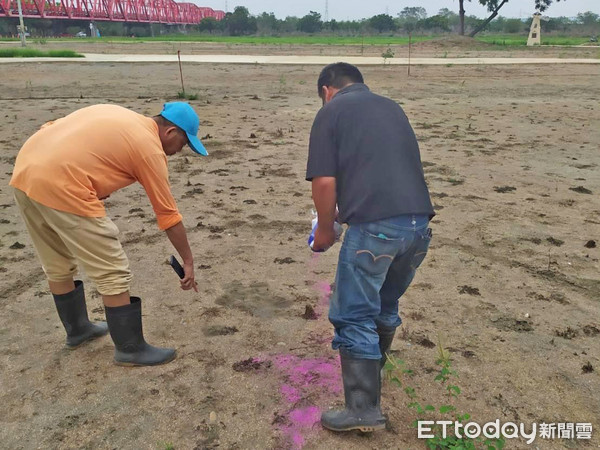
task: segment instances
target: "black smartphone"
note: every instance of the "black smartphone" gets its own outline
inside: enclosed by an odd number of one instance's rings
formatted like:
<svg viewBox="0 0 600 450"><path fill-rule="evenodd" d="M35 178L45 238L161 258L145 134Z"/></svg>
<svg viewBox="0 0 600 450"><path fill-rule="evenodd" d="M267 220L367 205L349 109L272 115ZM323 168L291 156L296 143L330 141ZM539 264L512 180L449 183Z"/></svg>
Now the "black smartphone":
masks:
<svg viewBox="0 0 600 450"><path fill-rule="evenodd" d="M175 257L175 256L171 255L169 262L170 265L177 274L178 275L181 280L185 277L185 273L183 268Z"/></svg>

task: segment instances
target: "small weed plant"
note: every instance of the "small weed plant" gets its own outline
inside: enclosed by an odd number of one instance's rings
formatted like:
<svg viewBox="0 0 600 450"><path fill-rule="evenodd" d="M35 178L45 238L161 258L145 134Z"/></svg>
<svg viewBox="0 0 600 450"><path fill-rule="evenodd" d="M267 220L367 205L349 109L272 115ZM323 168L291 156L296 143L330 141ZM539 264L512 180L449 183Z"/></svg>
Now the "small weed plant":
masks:
<svg viewBox="0 0 600 450"><path fill-rule="evenodd" d="M459 377L457 372L453 368L450 353L443 345L441 338L438 338L437 352L438 352L436 363L439 368L434 380L439 383L444 392L444 403L438 406L423 402L414 388L408 385L406 378L413 375L413 371L405 367L405 362L387 353L387 362L384 367L385 378L389 380L392 384L403 390L409 400L408 407L416 411L417 419L411 424L416 429L420 420L452 420L463 424L471 418L471 414L458 412L454 404L455 399L461 394L461 390L457 383ZM454 434L454 427L447 427L447 432L444 437L441 425L435 425L430 432L434 436L426 440L427 448L431 450L476 450L480 449L491 450L503 450L506 441L502 438L492 439L483 437L469 438L465 436L459 437Z"/></svg>
<svg viewBox="0 0 600 450"><path fill-rule="evenodd" d="M279 93L284 93L286 90L287 81L285 75L283 74L281 74L279 80Z"/></svg>
<svg viewBox="0 0 600 450"><path fill-rule="evenodd" d="M178 99L191 100L197 100L198 98L198 94L189 94L184 91L178 91L177 96Z"/></svg>
<svg viewBox="0 0 600 450"><path fill-rule="evenodd" d="M381 57L382 56L384 60L384 64L386 64L387 60L391 58L394 58L395 54L389 46L386 51L382 53Z"/></svg>

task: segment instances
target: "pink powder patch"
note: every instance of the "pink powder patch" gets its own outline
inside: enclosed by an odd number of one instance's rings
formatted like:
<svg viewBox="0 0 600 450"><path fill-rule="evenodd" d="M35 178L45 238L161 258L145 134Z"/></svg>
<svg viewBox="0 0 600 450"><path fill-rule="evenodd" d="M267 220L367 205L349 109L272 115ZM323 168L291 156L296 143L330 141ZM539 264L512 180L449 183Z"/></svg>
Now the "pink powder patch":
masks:
<svg viewBox="0 0 600 450"><path fill-rule="evenodd" d="M285 381L280 388L285 413L282 414L283 422L278 426L289 447L300 450L305 444L307 437L317 429L320 421L321 409L317 406L306 404L314 399L318 399L323 404L343 392L339 357L302 358L291 354L285 354L272 357L273 366L281 375ZM332 290L329 282L319 281L314 286L318 293L320 298L315 310L317 316L321 316L327 309ZM311 261L311 265L314 265L317 255ZM326 338L324 342L330 339Z"/></svg>
<svg viewBox="0 0 600 450"><path fill-rule="evenodd" d="M326 281L320 281L316 283L315 287L317 291L321 294L321 300L325 302L326 305L332 292L331 285Z"/></svg>
<svg viewBox="0 0 600 450"><path fill-rule="evenodd" d="M285 385L282 385L280 390L282 394L287 401L291 403L294 403L298 402L301 398L300 392L295 388L287 384L283 384Z"/></svg>
<svg viewBox="0 0 600 450"><path fill-rule="evenodd" d="M278 355L273 360L276 368L282 371L288 380L290 385L301 392L306 390L306 393L317 391L321 391L336 394L340 392L342 388L340 376L340 368L339 357L333 358L322 358L302 359L293 355Z"/></svg>
<svg viewBox="0 0 600 450"><path fill-rule="evenodd" d="M292 444L294 448L299 449L303 447L305 443L305 439L304 435L310 433L313 428L320 420L321 411L318 407L312 406L293 410L288 414L290 425L283 426L281 430Z"/></svg>
<svg viewBox="0 0 600 450"><path fill-rule="evenodd" d="M306 427L311 428L320 421L320 415L321 413L319 408L315 406L299 409L292 410L289 415L291 422L301 427Z"/></svg>
<svg viewBox="0 0 600 450"><path fill-rule="evenodd" d="M329 282L325 281L319 281L314 285L314 289L319 293L319 300L317 304L314 309L317 316L317 318L327 314L327 311L332 290Z"/></svg>
<svg viewBox="0 0 600 450"><path fill-rule="evenodd" d="M319 407L314 405L306 406L306 402L315 399L323 401L336 397L342 392L339 357L325 357L304 359L294 355L287 354L274 356L272 360L275 369L279 371L286 381L280 388L282 399L287 411L283 415L286 419L284 423L279 426L280 430L287 441L293 448L299 449L304 446L306 437L311 434L320 420L321 411Z"/></svg>

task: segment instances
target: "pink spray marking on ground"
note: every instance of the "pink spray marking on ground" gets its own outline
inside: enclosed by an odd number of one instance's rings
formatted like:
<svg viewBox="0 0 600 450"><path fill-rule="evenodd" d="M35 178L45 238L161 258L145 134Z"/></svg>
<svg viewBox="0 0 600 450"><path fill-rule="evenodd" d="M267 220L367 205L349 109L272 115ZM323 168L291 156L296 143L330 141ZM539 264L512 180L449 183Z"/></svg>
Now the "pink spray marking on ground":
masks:
<svg viewBox="0 0 600 450"><path fill-rule="evenodd" d="M282 426L281 430L288 439L293 449L302 449L306 440L305 436L310 433L313 428L320 420L321 410L315 406L308 407L292 410L288 416L290 424Z"/></svg>
<svg viewBox="0 0 600 450"><path fill-rule="evenodd" d="M320 428L321 407L310 403L318 400L321 405L327 404L332 399L337 397L343 392L339 357L327 357L305 358L290 354L276 355L272 360L274 368L281 373L281 377L285 380L281 386L280 391L285 413L281 415L283 421L277 426L290 448L300 449L304 446L308 437ZM315 311L317 317L326 314L332 290L329 282L321 280L315 283L314 287L319 294L319 302L316 306ZM314 252L309 263L309 269L314 269L317 263L319 254Z"/></svg>
<svg viewBox="0 0 600 450"><path fill-rule="evenodd" d="M325 357L304 359L294 355L276 355L272 360L274 366L282 375L285 380L280 389L283 402L287 411L283 416L285 420L279 427L288 444L296 449L301 449L304 445L307 437L318 429L320 420L321 410L319 406L308 404L318 398L320 403L325 403L330 399L338 396L342 391L342 386L340 374L340 363L338 357Z"/></svg>
<svg viewBox="0 0 600 450"><path fill-rule="evenodd" d="M316 291L317 290L321 296L320 301L321 301L321 305L326 306L327 306L329 301L329 297L331 296L332 291L330 283L326 281L320 281L315 284Z"/></svg>

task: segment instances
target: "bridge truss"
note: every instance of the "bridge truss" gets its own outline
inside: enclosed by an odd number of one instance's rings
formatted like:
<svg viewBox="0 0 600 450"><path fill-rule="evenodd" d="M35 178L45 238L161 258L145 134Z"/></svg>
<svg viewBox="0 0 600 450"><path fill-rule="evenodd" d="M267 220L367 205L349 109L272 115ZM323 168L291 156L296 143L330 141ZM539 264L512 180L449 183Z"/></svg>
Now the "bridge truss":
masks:
<svg viewBox="0 0 600 450"><path fill-rule="evenodd" d="M225 12L206 7L200 7L192 3L177 3L171 0L51 0L21 0L24 18L80 20L128 22L178 24L198 24L203 18L212 17L219 21L224 18ZM18 11L17 0L0 0L0 17L18 17Z"/></svg>

